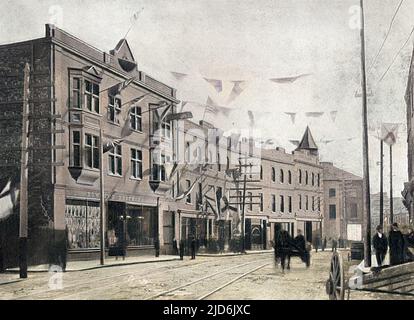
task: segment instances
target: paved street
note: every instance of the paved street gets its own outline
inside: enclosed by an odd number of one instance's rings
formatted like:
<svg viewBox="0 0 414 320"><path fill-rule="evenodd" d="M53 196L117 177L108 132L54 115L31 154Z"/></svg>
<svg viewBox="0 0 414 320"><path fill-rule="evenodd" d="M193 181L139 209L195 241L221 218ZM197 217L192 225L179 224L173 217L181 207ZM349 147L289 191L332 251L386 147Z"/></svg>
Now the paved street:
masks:
<svg viewBox="0 0 414 320"><path fill-rule="evenodd" d="M166 299L302 299L327 299L325 287L331 252L313 252L311 266L308 270L298 257L292 258L291 269L283 274L280 266L275 266L272 253L256 254L250 254L242 256L212 257L199 257L195 260L189 260L187 256L185 261L169 261L101 268L85 271L76 271L64 273L53 273L42 272L30 273L27 280L15 282L18 278L17 274L0 274L0 299ZM351 299L362 299L389 298L385 295L381 296L367 293L351 292Z"/></svg>

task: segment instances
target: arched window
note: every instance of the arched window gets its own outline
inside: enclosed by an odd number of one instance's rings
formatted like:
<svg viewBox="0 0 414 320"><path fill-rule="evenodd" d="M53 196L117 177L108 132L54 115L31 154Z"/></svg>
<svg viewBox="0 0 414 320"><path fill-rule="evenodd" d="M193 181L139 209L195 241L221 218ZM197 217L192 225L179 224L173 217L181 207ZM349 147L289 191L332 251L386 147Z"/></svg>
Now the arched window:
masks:
<svg viewBox="0 0 414 320"><path fill-rule="evenodd" d="M274 167L272 167L272 181L275 182L276 180L276 172Z"/></svg>
<svg viewBox="0 0 414 320"><path fill-rule="evenodd" d="M316 185L315 184L315 175L316 174L312 173L312 186Z"/></svg>
<svg viewBox="0 0 414 320"><path fill-rule="evenodd" d="M288 172L288 183L291 184L292 184L292 174L290 170Z"/></svg>
<svg viewBox="0 0 414 320"><path fill-rule="evenodd" d="M318 172L317 177L317 186L320 187L320 175Z"/></svg>
<svg viewBox="0 0 414 320"><path fill-rule="evenodd" d="M280 169L280 183L284 183L284 173L283 169Z"/></svg>
<svg viewBox="0 0 414 320"><path fill-rule="evenodd" d="M263 180L263 166L260 166L260 180Z"/></svg>
<svg viewBox="0 0 414 320"><path fill-rule="evenodd" d="M308 173L308 171L306 171L305 174L305 185L308 185L309 180L308 182L309 179L307 178L309 178Z"/></svg>
<svg viewBox="0 0 414 320"><path fill-rule="evenodd" d="M229 170L230 168L230 161L228 156L227 155L226 164L226 170Z"/></svg>
<svg viewBox="0 0 414 320"><path fill-rule="evenodd" d="M302 171L303 170L299 169L299 184L302 184Z"/></svg>

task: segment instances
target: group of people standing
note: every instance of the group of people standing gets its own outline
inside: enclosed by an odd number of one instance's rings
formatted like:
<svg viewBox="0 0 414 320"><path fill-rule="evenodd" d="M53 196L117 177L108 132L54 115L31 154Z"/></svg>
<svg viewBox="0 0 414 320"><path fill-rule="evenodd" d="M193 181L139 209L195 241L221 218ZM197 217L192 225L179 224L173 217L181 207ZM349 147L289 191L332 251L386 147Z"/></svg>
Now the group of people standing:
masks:
<svg viewBox="0 0 414 320"><path fill-rule="evenodd" d="M390 265L396 265L401 264L407 261L412 261L414 257L413 257L411 253L407 248L414 246L414 231L411 229L409 229L409 233L405 235L400 231L397 223L393 223L390 231L387 237L383 231L383 226L377 226L376 233L373 238L373 246L375 250L375 253L378 266L382 266L389 247L390 261Z"/></svg>

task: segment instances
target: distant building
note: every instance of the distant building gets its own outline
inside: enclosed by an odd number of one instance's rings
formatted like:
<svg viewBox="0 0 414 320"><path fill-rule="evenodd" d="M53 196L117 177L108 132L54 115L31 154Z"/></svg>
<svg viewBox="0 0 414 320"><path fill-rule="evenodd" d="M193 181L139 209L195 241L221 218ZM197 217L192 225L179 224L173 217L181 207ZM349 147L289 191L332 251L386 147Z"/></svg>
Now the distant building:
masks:
<svg viewBox="0 0 414 320"><path fill-rule="evenodd" d="M407 105L406 109L407 123L407 141L408 145L407 147L408 169L408 181L404 185L404 190L402 191L402 195L404 199L404 203L405 207L409 210L410 218L412 221L414 210L414 200L413 202L414 194L414 52L411 60L406 90L405 99Z"/></svg>
<svg viewBox="0 0 414 320"><path fill-rule="evenodd" d="M363 179L353 174L338 168L329 162L322 162L323 172L324 204L324 221L323 225L324 235L328 240L331 238L355 241L361 241L364 235L364 216L363 193Z"/></svg>
<svg viewBox="0 0 414 320"><path fill-rule="evenodd" d="M404 206L402 197L393 197L393 211L394 221L401 225L409 225L408 209ZM375 228L380 224L380 194L376 193L371 195L371 233L375 232ZM385 191L383 194L384 218L383 216L384 221L383 226L384 230L388 232L390 225L390 200L388 195Z"/></svg>

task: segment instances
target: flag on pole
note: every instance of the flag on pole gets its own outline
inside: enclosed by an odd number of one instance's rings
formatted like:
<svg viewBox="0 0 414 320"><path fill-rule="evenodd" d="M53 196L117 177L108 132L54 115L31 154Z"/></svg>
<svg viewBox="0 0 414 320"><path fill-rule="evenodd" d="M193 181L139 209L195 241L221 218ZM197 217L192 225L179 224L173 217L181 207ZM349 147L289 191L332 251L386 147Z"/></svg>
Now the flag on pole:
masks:
<svg viewBox="0 0 414 320"><path fill-rule="evenodd" d="M0 220L6 218L13 213L14 208L19 194L19 190L15 188L12 188L11 183L11 181L8 181L6 185L0 193Z"/></svg>
<svg viewBox="0 0 414 320"><path fill-rule="evenodd" d="M223 89L222 85L222 81L221 80L213 79L204 78L204 80L213 86L218 93L220 93Z"/></svg>
<svg viewBox="0 0 414 320"><path fill-rule="evenodd" d="M381 132L381 140L383 140L386 144L390 145L390 146L395 144L397 139L399 124L397 123L382 123Z"/></svg>
<svg viewBox="0 0 414 320"><path fill-rule="evenodd" d="M120 93L124 90L132 83L137 79L136 77L132 77L114 86L116 91L115 94L122 94Z"/></svg>

